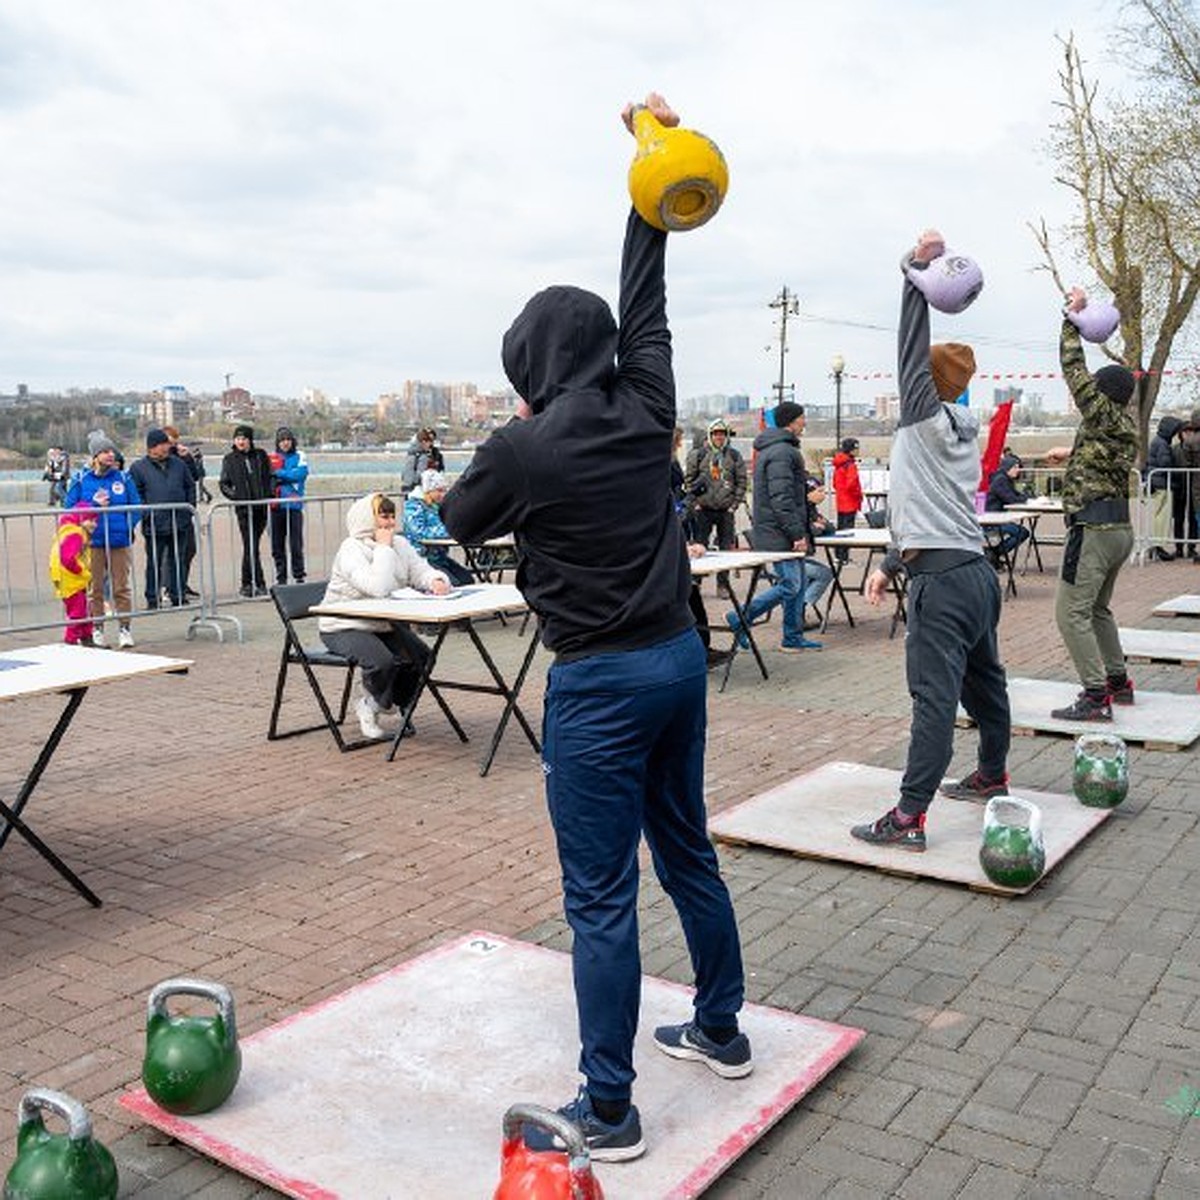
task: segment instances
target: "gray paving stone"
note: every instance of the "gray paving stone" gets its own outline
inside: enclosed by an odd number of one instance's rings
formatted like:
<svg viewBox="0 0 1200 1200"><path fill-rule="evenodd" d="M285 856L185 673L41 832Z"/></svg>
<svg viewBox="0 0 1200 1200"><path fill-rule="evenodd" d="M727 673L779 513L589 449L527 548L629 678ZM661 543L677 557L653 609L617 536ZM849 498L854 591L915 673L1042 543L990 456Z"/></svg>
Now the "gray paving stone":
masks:
<svg viewBox="0 0 1200 1200"><path fill-rule="evenodd" d="M1140 1197L1152 1197L1156 1194L1158 1182L1162 1173L1165 1156L1136 1146L1117 1144L1112 1147L1093 1182L1093 1186L1098 1194L1130 1200Z"/></svg>

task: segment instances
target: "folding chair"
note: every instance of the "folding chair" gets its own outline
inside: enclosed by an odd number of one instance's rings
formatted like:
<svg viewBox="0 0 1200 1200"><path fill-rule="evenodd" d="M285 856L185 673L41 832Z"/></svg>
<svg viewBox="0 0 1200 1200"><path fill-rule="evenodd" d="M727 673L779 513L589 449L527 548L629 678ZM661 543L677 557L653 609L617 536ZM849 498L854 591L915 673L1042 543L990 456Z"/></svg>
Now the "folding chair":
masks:
<svg viewBox="0 0 1200 1200"><path fill-rule="evenodd" d="M321 643L305 648L297 627L297 622L316 619L309 610L324 598L326 580L271 587L270 594L284 627L284 639L267 737L271 740L278 740L327 728L342 753L380 743L375 739L345 740L340 727L346 718L356 664L355 660L331 651ZM289 667L295 665L302 670L313 693L323 717L323 722L281 732L278 723ZM335 717L314 671L313 667L336 667L345 672L339 710Z"/></svg>

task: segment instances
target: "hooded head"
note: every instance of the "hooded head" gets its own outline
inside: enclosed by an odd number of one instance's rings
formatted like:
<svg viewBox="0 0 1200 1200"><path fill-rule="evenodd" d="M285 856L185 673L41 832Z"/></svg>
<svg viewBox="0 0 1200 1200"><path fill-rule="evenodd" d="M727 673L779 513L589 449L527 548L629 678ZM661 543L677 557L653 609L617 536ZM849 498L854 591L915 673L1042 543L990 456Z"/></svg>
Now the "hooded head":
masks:
<svg viewBox="0 0 1200 1200"><path fill-rule="evenodd" d="M542 412L560 393L587 390L606 390L614 377L618 330L609 306L597 295L579 288L559 285L545 289L531 298L504 336L502 347L502 362L509 381L535 414Z"/></svg>
<svg viewBox="0 0 1200 1200"><path fill-rule="evenodd" d="M108 436L101 430L93 430L88 434L87 443L89 456L93 459L106 450L116 452L116 446Z"/></svg>
<svg viewBox="0 0 1200 1200"><path fill-rule="evenodd" d="M1156 429L1156 435L1167 442L1171 442L1185 425L1180 418L1168 415L1161 418Z"/></svg>
<svg viewBox="0 0 1200 1200"><path fill-rule="evenodd" d="M99 511L86 501L79 501L60 516L58 521L59 525L78 524L89 521L95 523L99 518Z"/></svg>
<svg viewBox="0 0 1200 1200"><path fill-rule="evenodd" d="M1107 398L1120 405L1126 405L1134 393L1135 379L1133 374L1128 368L1115 364L1110 364L1101 368L1095 373L1094 378L1097 387Z"/></svg>
<svg viewBox="0 0 1200 1200"><path fill-rule="evenodd" d="M234 428L232 436L234 440L243 437L247 438L253 446L254 436L254 431L253 427L247 424L239 424Z"/></svg>
<svg viewBox="0 0 1200 1200"><path fill-rule="evenodd" d="M286 439L291 441L293 450L297 448L297 440L294 433L291 428L284 426L280 426L275 432L275 447L277 451L282 450L281 442Z"/></svg>
<svg viewBox="0 0 1200 1200"><path fill-rule="evenodd" d="M1015 467L1022 467L1022 460L1015 454L1003 454L997 466L997 471L1001 473L1006 474Z"/></svg>
<svg viewBox="0 0 1200 1200"><path fill-rule="evenodd" d="M396 509L394 501L382 493L372 493L353 502L347 512L346 519L347 532L352 537L368 541L374 538L377 516L381 514L395 517Z"/></svg>
<svg viewBox="0 0 1200 1200"><path fill-rule="evenodd" d="M420 485L423 493L427 498L433 492L439 492L443 493L448 490L449 484L445 474L435 469L429 469L421 473Z"/></svg>
<svg viewBox="0 0 1200 1200"><path fill-rule="evenodd" d="M976 363L973 351L969 345L958 343L941 343L930 346L930 365L934 383L940 399L946 402L953 402L966 390L976 370Z"/></svg>

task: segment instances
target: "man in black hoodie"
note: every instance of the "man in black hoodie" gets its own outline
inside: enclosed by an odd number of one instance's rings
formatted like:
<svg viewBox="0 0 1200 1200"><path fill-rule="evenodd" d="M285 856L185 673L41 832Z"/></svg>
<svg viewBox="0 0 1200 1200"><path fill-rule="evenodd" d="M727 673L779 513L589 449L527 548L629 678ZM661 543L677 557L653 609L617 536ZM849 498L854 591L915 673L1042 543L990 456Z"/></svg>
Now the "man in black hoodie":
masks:
<svg viewBox="0 0 1200 1200"><path fill-rule="evenodd" d="M227 500L266 502L273 494L273 481L269 458L266 452L253 444L253 427L239 424L234 431L231 450L224 455L219 482L220 491ZM235 510L242 547L240 595L249 597L265 593L266 587L261 560L260 542L267 523L268 506L264 503L238 503Z"/></svg>
<svg viewBox="0 0 1200 1200"><path fill-rule="evenodd" d="M734 911L707 834L702 779L706 718L705 654L688 607L690 577L684 540L669 488L676 400L663 283L666 236L631 212L622 253L619 326L601 298L575 287L552 287L533 297L503 339L503 363L529 417L494 432L441 503L442 518L451 534L465 543L512 531L519 552L517 583L539 619L542 641L555 655L545 696L543 766L563 877L565 912L574 935L573 963L585 1085L561 1111L583 1128L593 1158L606 1162L635 1158L644 1151L638 1109L630 1104L641 979L637 925L638 841L644 832L656 871L680 915L697 983L694 1020L656 1029L655 1044L670 1056L700 1061L725 1078L744 1076L752 1069L750 1044L737 1025L745 987ZM665 126L679 120L657 93L645 104ZM530 1145L547 1141L527 1128ZM622 115L632 129L632 105Z"/></svg>

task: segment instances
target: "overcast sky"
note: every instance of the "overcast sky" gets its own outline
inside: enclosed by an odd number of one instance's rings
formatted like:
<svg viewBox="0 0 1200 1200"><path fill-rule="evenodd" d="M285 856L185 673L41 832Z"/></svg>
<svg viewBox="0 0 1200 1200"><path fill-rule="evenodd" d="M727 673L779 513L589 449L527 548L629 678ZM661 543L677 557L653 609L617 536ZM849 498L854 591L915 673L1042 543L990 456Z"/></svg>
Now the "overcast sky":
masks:
<svg viewBox="0 0 1200 1200"><path fill-rule="evenodd" d="M785 284L800 297L802 317L790 327L787 377L803 400L830 399L829 360L837 352L848 360L845 399L868 399L891 382L855 377L893 371L900 252L930 223L984 266L986 291L967 315L938 319L934 335L975 342L981 372L1053 371L1059 302L1026 223L1043 216L1060 225L1071 211L1043 150L1062 55L1057 36L1074 30L1096 75L1119 83L1107 49L1115 1L750 0L572 3L568 0L414 3L404 0L58 0L37 4L0 0L0 151L6 178L0 234L0 392L78 387L220 389L226 372L250 391L297 397L306 386L365 402L411 378L503 387L499 338L530 292L553 282L579 283L614 301L632 141L617 119L622 104L656 88L724 150L732 178L727 202L710 225L671 239L667 280L680 395L745 392L761 401L778 377L777 315L767 305ZM1064 249L1062 265L1074 282L1088 277ZM1059 384L1039 385L1053 402Z"/></svg>

